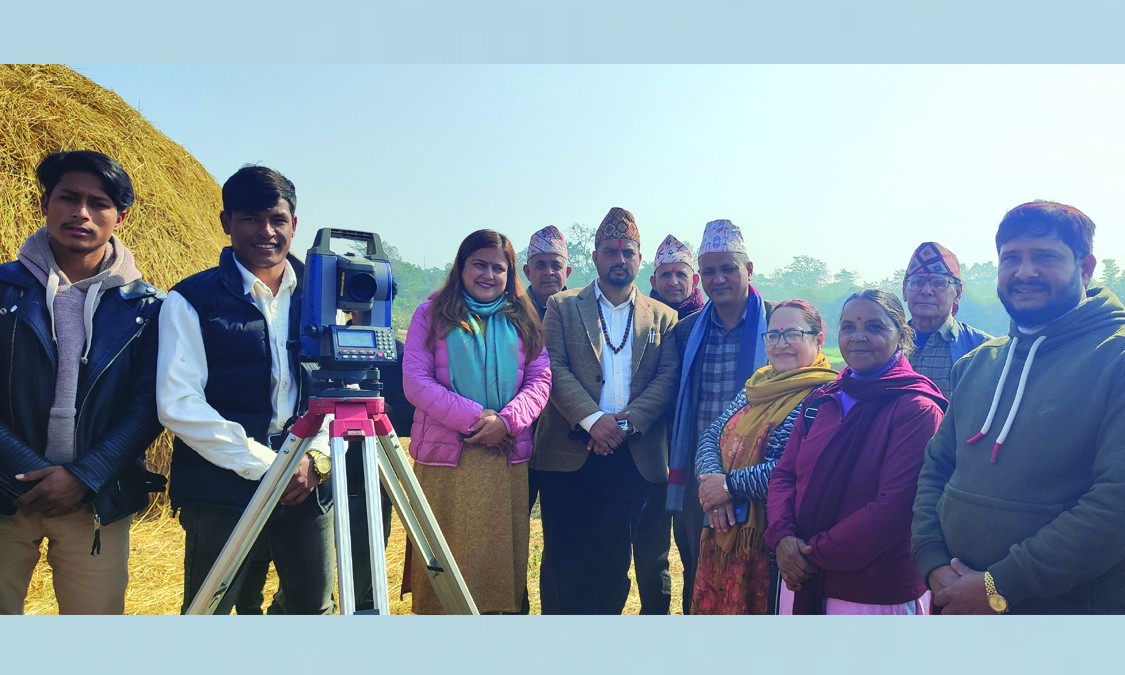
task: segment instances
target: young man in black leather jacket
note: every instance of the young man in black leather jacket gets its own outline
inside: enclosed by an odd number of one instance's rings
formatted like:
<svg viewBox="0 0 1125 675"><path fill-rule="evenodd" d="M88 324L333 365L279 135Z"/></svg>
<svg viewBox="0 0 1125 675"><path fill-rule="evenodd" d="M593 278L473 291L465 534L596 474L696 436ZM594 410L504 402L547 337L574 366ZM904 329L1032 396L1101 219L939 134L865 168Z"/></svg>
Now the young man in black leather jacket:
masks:
<svg viewBox="0 0 1125 675"><path fill-rule="evenodd" d="M148 504L143 453L160 431L155 402L157 315L164 293L142 280L131 253L113 233L121 227L134 198L131 181L117 161L97 152L75 151L49 154L36 171L43 190L41 205L46 224L25 241L16 260L0 266L0 614L20 614L43 538L49 539L48 557L60 614L123 613L131 515Z"/></svg>

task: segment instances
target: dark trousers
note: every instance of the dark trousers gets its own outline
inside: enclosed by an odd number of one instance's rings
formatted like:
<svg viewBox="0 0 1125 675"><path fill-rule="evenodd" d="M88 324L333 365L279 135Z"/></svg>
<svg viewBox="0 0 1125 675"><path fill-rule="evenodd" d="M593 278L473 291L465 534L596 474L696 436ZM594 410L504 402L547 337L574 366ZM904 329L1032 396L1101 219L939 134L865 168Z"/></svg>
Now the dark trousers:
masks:
<svg viewBox="0 0 1125 675"><path fill-rule="evenodd" d="M650 484L650 492L632 540L634 569L641 605L640 614L645 615L660 615L669 613L671 597L671 579L668 560L671 544L672 514L666 510L666 499L667 483Z"/></svg>
<svg viewBox="0 0 1125 675"><path fill-rule="evenodd" d="M529 498L528 504L529 516L533 509L539 494L539 477L540 471L529 469L528 474Z"/></svg>
<svg viewBox="0 0 1125 675"><path fill-rule="evenodd" d="M689 475L685 491L682 510L673 515L673 531L675 540L683 566L683 615L689 615L694 585L695 571L699 555L700 539L703 527L703 512L699 504L698 491L698 479L693 475Z"/></svg>
<svg viewBox="0 0 1125 675"><path fill-rule="evenodd" d="M544 538L544 546L540 580L544 614L621 614L628 597L630 582L628 575L632 535L638 524L650 487L637 470L627 446L622 444L612 455L602 456L591 453L582 467L574 472L540 472L540 501Z"/></svg>
<svg viewBox="0 0 1125 675"><path fill-rule="evenodd" d="M244 578L235 603L235 612L239 615L262 615L264 602L264 587L267 580L269 568L272 560L267 537L260 535L245 562ZM272 602L276 602L280 599L275 596Z"/></svg>
<svg viewBox="0 0 1125 675"><path fill-rule="evenodd" d="M268 614L329 614L334 610L333 593L334 547L332 541L332 512L323 513L313 494L303 502L296 506L279 506L269 517L260 536L268 542L270 554L277 568L280 587L285 602L271 604ZM242 514L243 508L201 504L187 504L180 509L180 522L185 531L184 600L181 611L185 612L199 590ZM244 562L216 610L215 614L230 614L246 578L247 566Z"/></svg>

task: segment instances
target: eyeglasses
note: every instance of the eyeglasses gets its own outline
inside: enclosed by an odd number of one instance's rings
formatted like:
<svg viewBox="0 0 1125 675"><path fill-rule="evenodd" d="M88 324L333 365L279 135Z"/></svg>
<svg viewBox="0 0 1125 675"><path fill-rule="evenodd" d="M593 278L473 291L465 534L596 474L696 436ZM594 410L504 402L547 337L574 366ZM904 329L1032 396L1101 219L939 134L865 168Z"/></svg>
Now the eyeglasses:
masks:
<svg viewBox="0 0 1125 675"><path fill-rule="evenodd" d="M924 277L912 276L905 279L905 284L907 289L914 291L922 290L927 285L936 292L944 291L951 286L960 283L956 280L945 276Z"/></svg>
<svg viewBox="0 0 1125 675"><path fill-rule="evenodd" d="M771 330L762 334L762 338L765 344L769 346L776 346L781 340L786 344L792 344L798 342L806 335L817 335L820 331L806 331L793 328L783 331Z"/></svg>

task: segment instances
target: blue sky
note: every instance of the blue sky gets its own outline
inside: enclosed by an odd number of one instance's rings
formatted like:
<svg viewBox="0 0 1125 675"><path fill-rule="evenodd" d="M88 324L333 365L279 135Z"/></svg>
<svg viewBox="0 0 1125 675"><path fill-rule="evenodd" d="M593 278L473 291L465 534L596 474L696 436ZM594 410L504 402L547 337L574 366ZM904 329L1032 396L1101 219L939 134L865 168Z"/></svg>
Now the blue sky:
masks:
<svg viewBox="0 0 1125 675"><path fill-rule="evenodd" d="M220 182L245 162L261 162L287 173L299 190L297 249L304 251L318 227L372 228L415 263L438 266L450 261L462 236L479 227L499 229L523 246L532 232L545 225L597 224L610 207L622 206L635 212L642 234L642 253L649 259L665 234L673 233L697 247L705 222L727 217L742 227L758 271L770 273L799 255L810 255L874 281L903 266L916 243L933 239L951 247L966 263L993 260L995 226L1008 208L1034 198L1058 199L1083 209L1099 226L1094 249L1099 258L1125 258L1122 192L1125 131L1119 120L1125 72L1120 66L778 66L362 65L358 66L74 65L78 71L119 94L166 134L190 150Z"/></svg>

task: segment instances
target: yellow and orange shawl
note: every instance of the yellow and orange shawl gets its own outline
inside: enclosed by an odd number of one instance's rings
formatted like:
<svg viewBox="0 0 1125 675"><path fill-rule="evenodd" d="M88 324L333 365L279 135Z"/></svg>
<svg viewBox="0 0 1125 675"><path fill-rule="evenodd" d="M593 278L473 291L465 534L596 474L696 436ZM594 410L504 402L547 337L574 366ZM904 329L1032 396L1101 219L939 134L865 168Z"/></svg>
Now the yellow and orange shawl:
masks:
<svg viewBox="0 0 1125 675"><path fill-rule="evenodd" d="M759 464L764 460L769 436L814 388L836 380L837 372L832 370L824 353L818 353L811 366L778 372L769 365L760 368L745 383L745 392L748 404L728 421L720 435L719 446L725 473ZM748 521L726 532L718 532L710 528L704 528L703 539L714 536L723 557L736 549L746 552L762 548L762 536L766 528L764 502L750 500Z"/></svg>

